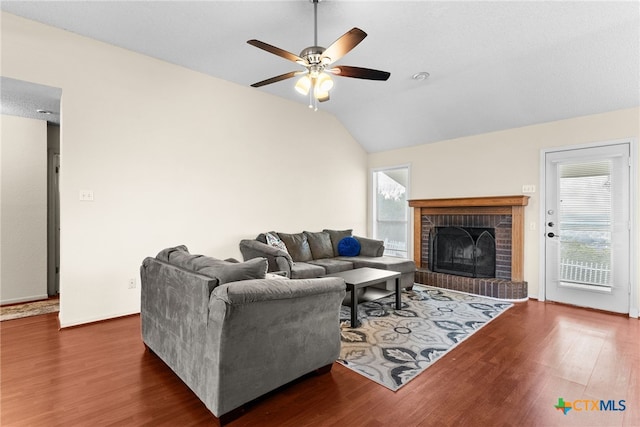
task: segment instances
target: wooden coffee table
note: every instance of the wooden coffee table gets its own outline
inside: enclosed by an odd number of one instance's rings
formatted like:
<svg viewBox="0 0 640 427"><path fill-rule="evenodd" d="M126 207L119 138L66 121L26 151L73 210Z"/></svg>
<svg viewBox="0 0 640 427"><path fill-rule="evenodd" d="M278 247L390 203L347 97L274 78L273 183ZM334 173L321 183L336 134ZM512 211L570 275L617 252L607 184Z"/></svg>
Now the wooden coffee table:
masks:
<svg viewBox="0 0 640 427"><path fill-rule="evenodd" d="M401 303L400 280L401 273L392 271L378 269L374 268L365 267L326 275L332 277L339 277L344 279L348 290L351 292L351 327L355 328L359 326L357 318L357 306L358 302L357 289L364 288L376 284L386 282L387 280L395 278L395 285L396 309L401 309Z"/></svg>

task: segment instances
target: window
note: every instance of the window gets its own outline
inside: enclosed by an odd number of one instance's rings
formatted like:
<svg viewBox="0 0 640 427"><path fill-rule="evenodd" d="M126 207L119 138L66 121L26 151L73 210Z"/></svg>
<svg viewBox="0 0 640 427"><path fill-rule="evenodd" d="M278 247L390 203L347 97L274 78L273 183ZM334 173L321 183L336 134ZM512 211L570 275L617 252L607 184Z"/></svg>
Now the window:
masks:
<svg viewBox="0 0 640 427"><path fill-rule="evenodd" d="M372 200L373 206L373 237L384 241L385 249L384 255L406 258L408 257L409 211L407 200L409 179L409 166L393 168L373 170L373 196Z"/></svg>
<svg viewBox="0 0 640 427"><path fill-rule="evenodd" d="M612 286L611 266L612 262L611 243L611 234L613 221L611 185L611 177L612 161L610 160L582 163L561 164L559 171L560 214L559 219L561 280L565 282L581 283L598 286Z"/></svg>

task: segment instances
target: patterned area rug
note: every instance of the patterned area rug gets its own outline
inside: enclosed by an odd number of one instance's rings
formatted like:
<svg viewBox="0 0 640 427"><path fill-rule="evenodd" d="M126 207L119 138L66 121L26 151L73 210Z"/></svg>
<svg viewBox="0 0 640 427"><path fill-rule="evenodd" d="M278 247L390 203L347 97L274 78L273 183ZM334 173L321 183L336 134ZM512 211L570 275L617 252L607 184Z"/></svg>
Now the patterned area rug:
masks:
<svg viewBox="0 0 640 427"><path fill-rule="evenodd" d="M362 326L354 329L350 328L350 307L342 306L340 315L342 344L339 362L358 373L394 391L406 384L471 335L514 304L488 298L421 285L415 285L412 291L402 291L402 310L395 310L395 296L391 296L358 305L358 317Z"/></svg>
<svg viewBox="0 0 640 427"><path fill-rule="evenodd" d="M56 298L52 298L47 300L12 305L0 307L0 321L10 320L15 319L43 314L51 313L59 311L59 300Z"/></svg>

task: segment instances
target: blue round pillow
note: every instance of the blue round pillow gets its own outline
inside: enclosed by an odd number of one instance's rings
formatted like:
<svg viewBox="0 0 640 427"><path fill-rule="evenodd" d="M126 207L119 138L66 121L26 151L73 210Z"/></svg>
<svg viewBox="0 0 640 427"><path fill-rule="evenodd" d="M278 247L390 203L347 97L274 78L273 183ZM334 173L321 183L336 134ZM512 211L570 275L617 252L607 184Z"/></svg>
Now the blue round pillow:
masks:
<svg viewBox="0 0 640 427"><path fill-rule="evenodd" d="M361 247L360 242L355 238L350 236L348 237L343 237L338 244L338 252L340 256L355 256L359 255Z"/></svg>

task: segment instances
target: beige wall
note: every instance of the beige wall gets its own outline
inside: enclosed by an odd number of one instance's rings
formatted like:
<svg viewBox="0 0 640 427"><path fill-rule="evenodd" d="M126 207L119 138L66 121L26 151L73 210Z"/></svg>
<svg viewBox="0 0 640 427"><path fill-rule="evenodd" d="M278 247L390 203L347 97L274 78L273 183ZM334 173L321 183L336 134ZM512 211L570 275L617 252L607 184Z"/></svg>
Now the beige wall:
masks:
<svg viewBox="0 0 640 427"><path fill-rule="evenodd" d="M0 199L0 303L4 304L35 300L47 298L47 248L46 244L47 218L47 129L45 121L5 115L1 115L0 126Z"/></svg>
<svg viewBox="0 0 640 427"><path fill-rule="evenodd" d="M186 244L194 252L220 257L239 257L238 240L268 229L285 231L316 230L326 227L348 227L365 235L367 226L367 155L333 116L254 90L30 21L2 12L2 76L62 88L61 165L61 325L66 326L138 312L140 301L139 288L128 290L128 280L136 276L142 259L169 245ZM411 198L423 198L520 194L523 183L539 185L540 149L639 136L638 108L492 133L369 155L369 168L411 164ZM534 193L526 210L525 278L530 282L530 296L538 297L538 199ZM79 190L94 190L94 202L79 202ZM453 162L463 166L465 173L449 176ZM536 230L529 230L529 223L536 223Z"/></svg>
<svg viewBox="0 0 640 427"><path fill-rule="evenodd" d="M369 155L369 168L384 167L410 163L411 167L410 199L452 197L514 195L521 194L523 184L536 184L536 193L530 195L529 205L525 209L525 258L524 275L529 284L529 296L538 298L539 292L539 244L541 228L538 222L539 211L540 157L541 149L633 138L637 140L640 133L640 108L624 110L484 134ZM640 189L640 182L635 186Z"/></svg>
<svg viewBox="0 0 640 427"><path fill-rule="evenodd" d="M291 232L347 227L366 233L366 197L367 155L333 116L246 87L233 84L125 50L4 13L2 17L2 76L62 88L61 161L61 325L66 326L138 312L140 307L139 279L135 290L128 289L129 278L138 278L142 259L172 245L186 244L191 251L221 258L240 257L238 241L272 229ZM94 202L79 202L79 190L94 190Z"/></svg>

